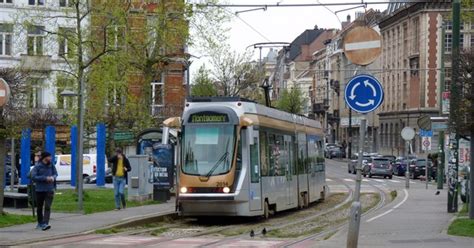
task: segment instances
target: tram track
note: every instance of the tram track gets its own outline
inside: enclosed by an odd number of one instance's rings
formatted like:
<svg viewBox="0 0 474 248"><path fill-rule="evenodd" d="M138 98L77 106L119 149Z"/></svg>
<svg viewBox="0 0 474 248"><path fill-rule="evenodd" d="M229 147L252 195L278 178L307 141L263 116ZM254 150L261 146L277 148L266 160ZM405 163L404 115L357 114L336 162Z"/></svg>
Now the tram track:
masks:
<svg viewBox="0 0 474 248"><path fill-rule="evenodd" d="M333 234L341 230L347 226L348 221L347 220L342 223L336 225L319 233L317 233L294 240L285 243L284 247L295 247L299 244L302 244L308 241L313 240L317 240L329 235ZM361 217L364 217L380 209L387 204L387 192L382 189L378 186L371 182L365 182L377 190L380 196L380 199L376 206L369 209L365 212L362 213Z"/></svg>

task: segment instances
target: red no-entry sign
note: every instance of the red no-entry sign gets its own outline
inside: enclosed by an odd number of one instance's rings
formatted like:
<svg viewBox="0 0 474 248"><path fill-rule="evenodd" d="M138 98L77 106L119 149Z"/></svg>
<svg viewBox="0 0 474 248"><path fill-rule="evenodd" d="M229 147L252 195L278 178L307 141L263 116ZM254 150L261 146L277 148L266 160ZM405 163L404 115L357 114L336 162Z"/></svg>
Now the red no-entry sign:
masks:
<svg viewBox="0 0 474 248"><path fill-rule="evenodd" d="M9 86L3 78L0 78L0 107L2 107L6 105L8 103L10 95L10 90Z"/></svg>

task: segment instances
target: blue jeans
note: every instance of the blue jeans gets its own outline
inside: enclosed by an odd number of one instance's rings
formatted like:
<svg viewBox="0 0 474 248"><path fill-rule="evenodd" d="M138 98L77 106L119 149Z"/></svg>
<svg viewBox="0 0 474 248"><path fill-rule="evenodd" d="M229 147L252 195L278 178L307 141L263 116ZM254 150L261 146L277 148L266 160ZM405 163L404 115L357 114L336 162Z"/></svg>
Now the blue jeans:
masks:
<svg viewBox="0 0 474 248"><path fill-rule="evenodd" d="M113 177L114 193L115 201L115 205L117 209L120 209L121 207L120 203L122 203L123 208L127 207L126 206L125 198L124 193L124 189L126 181L125 177L119 177L115 176Z"/></svg>

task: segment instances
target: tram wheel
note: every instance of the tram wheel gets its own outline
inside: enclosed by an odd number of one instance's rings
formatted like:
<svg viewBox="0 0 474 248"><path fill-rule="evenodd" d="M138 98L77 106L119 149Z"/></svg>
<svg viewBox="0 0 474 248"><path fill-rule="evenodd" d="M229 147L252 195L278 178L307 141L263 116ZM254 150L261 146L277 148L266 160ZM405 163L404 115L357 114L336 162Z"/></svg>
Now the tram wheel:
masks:
<svg viewBox="0 0 474 248"><path fill-rule="evenodd" d="M267 201L265 201L264 204L264 213L263 215L264 219L269 219L269 214L270 216L269 209L269 205Z"/></svg>

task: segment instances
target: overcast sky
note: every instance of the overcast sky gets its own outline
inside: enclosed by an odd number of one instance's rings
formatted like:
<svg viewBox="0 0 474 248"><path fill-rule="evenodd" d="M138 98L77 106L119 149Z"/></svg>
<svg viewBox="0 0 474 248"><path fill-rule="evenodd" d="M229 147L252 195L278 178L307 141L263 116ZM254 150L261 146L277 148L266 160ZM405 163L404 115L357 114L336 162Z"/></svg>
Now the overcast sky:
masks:
<svg viewBox="0 0 474 248"><path fill-rule="evenodd" d="M320 28L335 28L340 29L341 25L336 16L333 12L357 6L359 5L347 5L345 6L328 6L329 10L323 7L283 7L269 8L265 11L259 10L237 14L230 23L232 30L231 30L229 43L235 51L242 52L250 45L261 42L291 42L301 33L307 29L313 29L316 25ZM296 4L325 3L361 3L362 0L274 0L227 0L226 3L233 4L275 4L279 2L281 4ZM353 19L356 11L365 11L363 7L338 13L339 21L345 21L349 13ZM206 63L204 58L194 60L191 67L191 73L193 74L197 71L201 64ZM368 4L368 8L378 9L382 11L387 8L387 4L377 5ZM247 10L251 8L229 8L230 12L234 13L237 11ZM380 2L385 0L364 0L364 2ZM255 52L255 59L259 58L257 49ZM268 52L264 51L263 56Z"/></svg>

